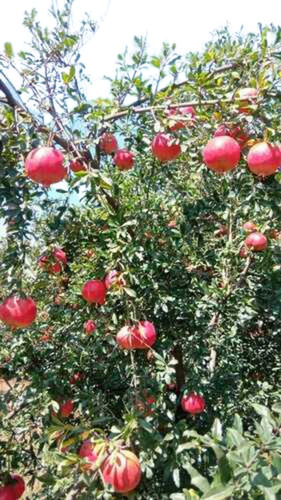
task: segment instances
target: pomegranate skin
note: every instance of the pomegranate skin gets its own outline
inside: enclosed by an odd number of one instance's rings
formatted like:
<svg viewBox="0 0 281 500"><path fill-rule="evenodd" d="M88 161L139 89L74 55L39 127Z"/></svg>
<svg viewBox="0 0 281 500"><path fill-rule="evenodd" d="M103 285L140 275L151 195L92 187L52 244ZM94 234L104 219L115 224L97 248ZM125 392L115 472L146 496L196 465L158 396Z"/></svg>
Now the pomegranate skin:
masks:
<svg viewBox="0 0 281 500"><path fill-rule="evenodd" d="M205 401L203 397L193 392L189 393L191 394L185 395L183 396L181 400L181 406L183 410L193 415L198 414L203 412L205 408Z"/></svg>
<svg viewBox="0 0 281 500"><path fill-rule="evenodd" d="M16 500L20 498L23 494L25 490L25 483L22 477L16 474L12 474L14 475L11 475L11 481L0 488L0 500Z"/></svg>
<svg viewBox="0 0 281 500"><path fill-rule="evenodd" d="M67 169L63 166L64 158L61 152L51 147L39 147L32 150L27 156L25 162L25 167L26 175L35 182L44 186L48 187L52 184L59 182L67 176Z"/></svg>
<svg viewBox="0 0 281 500"><path fill-rule="evenodd" d="M114 135L110 133L104 133L100 138L99 144L100 148L103 152L107 154L111 154L115 152L118 148L118 144L116 139Z"/></svg>
<svg viewBox="0 0 281 500"><path fill-rule="evenodd" d="M0 306L0 319L6 324L14 328L22 328L30 326L36 318L37 310L36 304L31 297L23 298L18 297L14 295L4 300L4 301Z"/></svg>
<svg viewBox="0 0 281 500"><path fill-rule="evenodd" d="M169 134L158 133L154 138L151 146L152 150L152 154L162 162L166 162L174 160L181 154L181 148L179 144L171 143L172 138Z"/></svg>
<svg viewBox="0 0 281 500"><path fill-rule="evenodd" d="M237 165L240 159L241 150L238 142L234 139L228 136L218 136L220 137L215 137L209 140L207 144L203 150L203 160L206 166L217 173L224 173L233 170Z"/></svg>
<svg viewBox="0 0 281 500"><path fill-rule="evenodd" d="M134 154L126 149L120 149L115 152L115 154L113 160L115 165L116 165L119 170L129 170L133 167L134 163Z"/></svg>
<svg viewBox="0 0 281 500"><path fill-rule="evenodd" d="M196 114L195 109L191 106L187 106L185 107L171 108L168 112L168 117L173 119L173 117L177 117L178 118L175 118L175 124L168 128L172 131L176 131L184 128L189 125L192 125L194 118ZM183 121L179 119L177 115L183 115L183 116L187 115L187 117L190 116L190 120L188 121Z"/></svg>
<svg viewBox="0 0 281 500"><path fill-rule="evenodd" d="M84 324L84 328L85 332L89 335L95 331L97 327L94 321L92 320L87 320Z"/></svg>
<svg viewBox="0 0 281 500"><path fill-rule="evenodd" d="M258 90L255 88L251 88L250 87L241 89L237 92L237 96L240 101L241 106L239 107L239 111L246 114L250 114L251 112L251 108L250 110L249 105L254 104L256 103L258 95Z"/></svg>
<svg viewBox="0 0 281 500"><path fill-rule="evenodd" d="M281 157L280 150L279 146L274 145L264 142L260 142L262 143L255 144L250 150L247 157L247 161L250 171L259 176L265 177L274 174L277 170L281 163Z"/></svg>
<svg viewBox="0 0 281 500"><path fill-rule="evenodd" d="M107 290L105 285L103 281L101 280L89 280L89 281L85 283L82 289L82 295L85 300L90 303L96 303L102 305L105 303L106 292Z"/></svg>
<svg viewBox="0 0 281 500"><path fill-rule="evenodd" d="M128 450L121 450L116 453L113 452L109 457L105 459L101 466L102 475L105 483L111 485L117 493L127 493L133 491L138 485L141 479L141 469L139 461L135 454Z"/></svg>
<svg viewBox="0 0 281 500"><path fill-rule="evenodd" d="M87 170L86 166L80 161L78 160L74 160L70 162L69 167L71 171L76 172L87 171Z"/></svg>
<svg viewBox="0 0 281 500"><path fill-rule="evenodd" d="M253 232L246 238L245 243L246 247L254 251L262 251L266 249L268 244L266 236L259 232Z"/></svg>

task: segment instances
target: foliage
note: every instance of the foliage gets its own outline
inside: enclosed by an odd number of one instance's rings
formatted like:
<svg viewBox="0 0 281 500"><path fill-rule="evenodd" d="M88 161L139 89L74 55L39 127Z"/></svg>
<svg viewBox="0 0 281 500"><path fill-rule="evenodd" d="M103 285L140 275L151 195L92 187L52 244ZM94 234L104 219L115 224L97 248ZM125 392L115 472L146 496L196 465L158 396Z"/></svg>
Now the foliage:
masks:
<svg viewBox="0 0 281 500"><path fill-rule="evenodd" d="M31 295L38 304L38 319L29 329L13 331L1 326L0 361L1 467L23 474L31 498L118 498L101 481L98 473L83 472L78 452L83 439L107 437L117 442L121 439L140 457L143 474L135 499L244 498L277 498L280 493L280 343L280 172L262 180L250 173L246 165L247 150L256 141L263 139L276 143L281 140L280 109L281 29L261 26L258 33L231 35L226 28L217 32L202 53L177 54L176 47L164 43L160 55L149 56L144 39L135 38L135 52L119 54L116 77L111 79L111 98L92 101L87 98L87 79L79 50L96 24L87 18L77 31L71 25L71 0L67 0L62 11L51 9L55 27L44 30L37 21L35 9L23 21L31 34L30 48L16 56L10 43L1 57L0 87L6 97L1 100L1 134L0 211L8 235L1 251L1 281L3 298L16 291ZM67 161L79 158L87 164L88 171L69 175L67 184L47 190L31 182L23 173L24 158L33 147L49 144L61 148ZM203 166L201 150L221 123L242 127L249 138L238 168L222 177ZM196 120L171 136L181 144L182 154L173 162L161 163L151 155L151 143L156 132L167 131L174 121L166 115L168 107L184 103L195 106ZM144 319L154 322L158 336L156 344L146 352L127 352L117 348L115 336L122 326ZM126 283L108 289L105 306L88 305L81 296L81 288L88 279L101 279L115 268ZM110 155L103 155L98 142L104 130L114 133L120 145L136 153L134 168L128 172L118 171ZM252 219L269 240L268 250L242 258L239 254L246 235L241 226ZM64 248L69 261L61 274L50 274L38 266L38 258L56 247ZM206 411L194 419L181 411L181 396L193 390L205 396ZM234 93L245 86L259 89L259 100L250 106L251 113L241 113ZM51 405L57 413L60 400L73 399L76 411L67 420L51 414ZM16 69L23 80L19 94L5 76L10 69ZM82 328L87 319L95 320L98 329L90 336ZM149 413L144 410L148 394L156 398ZM69 381L77 371L84 375L75 385ZM227 225L229 234L220 236L220 225ZM257 423L253 409L262 417Z"/></svg>

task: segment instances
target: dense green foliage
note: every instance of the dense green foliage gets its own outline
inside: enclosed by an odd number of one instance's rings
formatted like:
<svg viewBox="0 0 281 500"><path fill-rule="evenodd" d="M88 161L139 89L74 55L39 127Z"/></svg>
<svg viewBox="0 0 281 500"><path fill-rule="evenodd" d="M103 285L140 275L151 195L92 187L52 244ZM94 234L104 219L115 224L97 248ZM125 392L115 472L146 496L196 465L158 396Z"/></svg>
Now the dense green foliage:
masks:
<svg viewBox="0 0 281 500"><path fill-rule="evenodd" d="M1 101L1 137L0 208L8 236L1 247L1 282L3 299L14 291L30 294L38 304L38 317L30 328L13 331L2 325L0 331L0 467L21 473L27 484L28 498L121 498L103 485L98 474L83 472L77 453L84 438L102 436L121 439L141 458L142 481L134 494L136 499L276 499L281 494L280 335L281 264L280 259L280 173L261 180L248 170L246 160L248 149L256 141L281 142L280 108L281 30L274 27L260 28L257 34L231 36L226 29L218 32L201 53L182 56L165 43L159 56L148 56L144 40L135 38L135 52L118 56L117 78L111 80L111 99L86 100L87 79L78 54L84 39L96 26L87 19L75 34L71 27L71 0L67 0L63 12L53 11L54 29L44 29L37 23L35 10L24 21L33 38L29 50L16 56L8 43L0 60L3 75L15 67L22 78L21 97L14 91ZM61 149L67 162L78 157L86 160L88 171L70 175L62 189L43 189L24 175L24 158L32 148L49 143ZM250 139L235 170L222 176L211 172L202 162L202 149L221 123L241 126ZM174 162L162 163L151 155L151 141L158 131L167 131L173 122L165 114L170 104L191 103L196 109L195 123L171 134L182 145L182 154ZM123 325L145 319L154 322L158 342L148 351L122 351L114 338ZM101 279L114 268L121 273L126 285L110 288L104 306L87 305L80 292L86 280ZM135 152L135 167L127 172L116 169L111 157L100 152L99 138L104 130L114 133L120 145ZM246 235L242 225L251 219L268 238L267 251L239 255ZM61 274L50 274L38 266L38 257L56 247L64 248L69 261ZM180 408L181 395L193 391L205 397L207 409L194 419ZM259 89L258 101L250 106L250 113L241 113L234 93L245 86ZM58 409L57 401L73 399L75 411L68 419L52 417L50 408ZM154 396L153 412L148 415L138 403L147 394ZM87 336L82 325L89 319L96 321L97 331ZM70 384L69 379L79 371L84 377L76 384ZM229 229L226 235L218 234L223 224Z"/></svg>

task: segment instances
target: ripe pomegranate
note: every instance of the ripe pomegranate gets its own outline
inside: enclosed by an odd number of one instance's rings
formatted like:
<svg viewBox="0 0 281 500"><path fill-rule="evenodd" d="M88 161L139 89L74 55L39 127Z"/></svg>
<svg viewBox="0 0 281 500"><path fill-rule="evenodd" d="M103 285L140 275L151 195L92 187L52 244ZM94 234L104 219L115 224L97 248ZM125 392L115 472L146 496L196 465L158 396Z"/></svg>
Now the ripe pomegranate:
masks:
<svg viewBox="0 0 281 500"><path fill-rule="evenodd" d="M192 125L194 118L196 114L195 109L191 106L185 106L187 107L182 107L172 108L168 110L168 117L172 118L175 122L176 123L168 128L172 131L176 131L183 128L187 125ZM182 116L188 115L185 117L190 119L188 120L184 120L184 121L179 119L179 115L184 115Z"/></svg>
<svg viewBox="0 0 281 500"><path fill-rule="evenodd" d="M27 156L25 162L25 170L28 177L34 181L47 187L64 179L67 174L67 170L64 166L64 158L61 152L51 147L39 147L32 150Z"/></svg>
<svg viewBox="0 0 281 500"><path fill-rule="evenodd" d="M183 396L181 400L181 406L183 410L193 415L204 412L205 406L205 401L203 397L193 392L189 393L191 394L185 395Z"/></svg>
<svg viewBox="0 0 281 500"><path fill-rule="evenodd" d="M254 88L244 88L242 89L241 89L237 92L237 96L240 101L240 105L239 110L242 113L250 114L251 112L251 108L249 107L251 104L255 104L257 101L258 94L258 90Z"/></svg>
<svg viewBox="0 0 281 500"><path fill-rule="evenodd" d="M70 377L69 382L72 385L74 385L80 381L84 379L84 374L81 372L77 372L75 373Z"/></svg>
<svg viewBox="0 0 281 500"><path fill-rule="evenodd" d="M36 317L37 311L36 304L31 297L21 298L15 295L13 295L5 300L0 306L0 319L6 324L14 328L23 328L31 325Z"/></svg>
<svg viewBox="0 0 281 500"><path fill-rule="evenodd" d="M247 157L247 161L249 169L256 175L265 177L274 174L281 163L281 157L280 150L279 146L273 145L265 142L261 142L254 145L250 150Z"/></svg>
<svg viewBox="0 0 281 500"><path fill-rule="evenodd" d="M57 263L52 264L49 266L48 267L48 271L51 273L56 274L61 272L62 271L62 267L60 263L59 262L55 262Z"/></svg>
<svg viewBox="0 0 281 500"><path fill-rule="evenodd" d="M84 324L84 329L87 334L90 335L95 331L97 327L95 322L92 320L87 320Z"/></svg>
<svg viewBox="0 0 281 500"><path fill-rule="evenodd" d="M20 498L23 494L25 490L25 483L22 477L16 474L12 474L14 475L11 475L9 480L4 486L0 487L0 500L16 500Z"/></svg>
<svg viewBox="0 0 281 500"><path fill-rule="evenodd" d="M154 138L151 146L152 150L152 154L161 161L163 162L175 160L181 153L181 148L179 144L174 144L172 137L167 134L162 133L158 133Z"/></svg>
<svg viewBox="0 0 281 500"><path fill-rule="evenodd" d="M104 133L100 138L99 144L100 148L103 152L107 154L111 154L115 152L118 148L118 144L116 139L114 135L110 133Z"/></svg>
<svg viewBox="0 0 281 500"><path fill-rule="evenodd" d="M156 332L153 323L146 321L139 321L138 324L132 327L126 326L121 329L118 333L116 339L117 343L124 349L147 349L155 343L156 339Z"/></svg>
<svg viewBox="0 0 281 500"><path fill-rule="evenodd" d="M126 149L120 149L115 152L115 154L113 160L115 164L119 170L129 170L133 167L134 161L134 154Z"/></svg>
<svg viewBox="0 0 281 500"><path fill-rule="evenodd" d="M136 455L130 451L120 449L120 451L111 453L109 457L104 460L101 466L101 470L104 482L112 486L116 492L125 493L131 492L133 490L137 487L141 479L141 469L139 461Z"/></svg>
<svg viewBox="0 0 281 500"><path fill-rule="evenodd" d="M220 136L209 140L207 144L203 150L203 158L204 162L209 168L217 173L224 173L233 170L237 165L240 159L240 147L237 141L232 138L228 136Z"/></svg>
<svg viewBox="0 0 281 500"><path fill-rule="evenodd" d="M90 303L96 303L102 305L105 303L106 292L107 290L105 285L103 281L101 280L91 280L87 282L83 285L82 291L82 295L85 300Z"/></svg>
<svg viewBox="0 0 281 500"><path fill-rule="evenodd" d="M87 171L86 165L81 161L77 160L74 160L70 162L69 166L70 170L74 172Z"/></svg>
<svg viewBox="0 0 281 500"><path fill-rule="evenodd" d="M68 400L61 404L60 403L59 413L62 418L66 418L70 416L73 412L74 407L74 403L72 400Z"/></svg>
<svg viewBox="0 0 281 500"><path fill-rule="evenodd" d="M245 243L246 247L254 251L262 251L266 249L268 244L267 239L265 235L259 232L253 232L246 238Z"/></svg>
<svg viewBox="0 0 281 500"><path fill-rule="evenodd" d="M253 232L257 230L257 227L255 223L251 221L249 221L243 224L243 229L248 233L249 233Z"/></svg>
<svg viewBox="0 0 281 500"><path fill-rule="evenodd" d="M48 261L48 256L44 255L39 258L38 263L39 267L45 269L46 265L47 267Z"/></svg>
<svg viewBox="0 0 281 500"><path fill-rule="evenodd" d="M55 248L53 252L53 257L57 260L65 264L67 263L67 256L65 252L60 248Z"/></svg>

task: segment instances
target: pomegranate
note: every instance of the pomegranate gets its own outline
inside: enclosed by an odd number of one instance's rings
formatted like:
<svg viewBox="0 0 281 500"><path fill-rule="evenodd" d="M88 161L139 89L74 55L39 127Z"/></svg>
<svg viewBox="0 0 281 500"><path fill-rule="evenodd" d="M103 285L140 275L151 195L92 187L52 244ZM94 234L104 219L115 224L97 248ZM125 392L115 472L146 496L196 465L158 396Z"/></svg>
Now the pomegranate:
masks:
<svg viewBox="0 0 281 500"><path fill-rule="evenodd" d="M117 342L122 348L127 349L147 349L155 343L156 339L156 332L153 323L146 321L139 321L138 324L132 327L125 326L119 331L116 338Z"/></svg>
<svg viewBox="0 0 281 500"><path fill-rule="evenodd" d="M253 232L257 230L257 227L255 223L251 221L249 221L243 224L243 229L248 233L249 233Z"/></svg>
<svg viewBox="0 0 281 500"><path fill-rule="evenodd" d="M60 403L59 413L62 418L66 418L70 416L73 412L74 406L74 404L72 400L68 400L61 404Z"/></svg>
<svg viewBox="0 0 281 500"><path fill-rule="evenodd" d="M28 177L34 181L47 187L64 179L67 174L67 170L64 166L64 158L61 152L51 147L39 147L32 150L27 156L25 162L25 170Z"/></svg>
<svg viewBox="0 0 281 500"><path fill-rule="evenodd" d="M266 249L268 244L267 239L265 235L259 232L253 232L246 238L245 243L246 247L254 251L262 251Z"/></svg>
<svg viewBox="0 0 281 500"><path fill-rule="evenodd" d="M237 93L237 96L240 101L240 105L239 110L242 113L250 114L251 110L250 106L251 104L255 104L257 101L258 94L258 90L254 88L242 88L244 89L240 89Z"/></svg>
<svg viewBox="0 0 281 500"><path fill-rule="evenodd" d="M95 331L97 327L95 322L92 320L87 320L84 324L84 329L87 334L90 335Z"/></svg>
<svg viewBox="0 0 281 500"><path fill-rule="evenodd" d="M220 136L209 140L207 144L203 150L203 159L205 164L212 170L218 173L224 173L233 170L237 165L240 159L240 147L237 141L232 138L228 136Z"/></svg>
<svg viewBox="0 0 281 500"><path fill-rule="evenodd" d="M68 263L67 262L67 256L65 252L60 248L55 248L53 252L53 257L64 264Z"/></svg>
<svg viewBox="0 0 281 500"><path fill-rule="evenodd" d="M103 281L101 280L91 280L87 282L83 285L82 291L82 295L85 300L90 303L96 303L102 305L105 303L106 293L107 290L105 285Z"/></svg>
<svg viewBox="0 0 281 500"><path fill-rule="evenodd" d="M45 269L48 263L48 256L44 255L39 258L38 263L39 267Z"/></svg>
<svg viewBox="0 0 281 500"><path fill-rule="evenodd" d="M259 176L268 176L274 174L281 163L281 157L280 150L279 146L273 145L265 142L261 142L254 145L250 150L247 157L247 161L250 171Z"/></svg>
<svg viewBox="0 0 281 500"><path fill-rule="evenodd" d="M226 126L225 124L221 124L216 130L214 133L214 137L227 136L229 136L236 140L239 144L241 148L245 147L247 142L248 142L249 138L246 133L242 130L240 126L230 127Z"/></svg>
<svg viewBox="0 0 281 500"><path fill-rule="evenodd" d="M134 154L126 149L120 149L115 152L115 154L113 160L115 164L119 170L129 170L133 167L134 161Z"/></svg>
<svg viewBox="0 0 281 500"><path fill-rule="evenodd" d="M87 171L87 169L84 163L78 160L73 160L75 161L71 161L69 165L70 170L74 172Z"/></svg>
<svg viewBox="0 0 281 500"><path fill-rule="evenodd" d="M84 379L84 374L81 372L77 372L75 373L70 377L69 382L71 385L75 385L76 384L82 380Z"/></svg>
<svg viewBox="0 0 281 500"><path fill-rule="evenodd" d="M100 138L99 144L100 148L103 152L107 154L111 154L115 152L118 148L118 144L116 139L114 135L110 133L104 133Z"/></svg>
<svg viewBox="0 0 281 500"><path fill-rule="evenodd" d="M62 267L60 263L59 262L55 262L57 263L52 264L48 267L48 271L51 273L56 274L61 272L62 271Z"/></svg>
<svg viewBox="0 0 281 500"><path fill-rule="evenodd" d="M116 492L125 493L131 492L133 490L137 487L141 479L141 469L139 461L135 454L128 450L120 450L118 452L114 452L107 458L103 462L101 466L101 470L104 482L112 486Z"/></svg>
<svg viewBox="0 0 281 500"><path fill-rule="evenodd" d="M176 122L171 126L169 127L171 131L176 131L183 128L187 125L192 125L194 118L196 114L195 109L191 106L185 106L187 107L182 107L172 108L168 110L168 117L174 119L172 120ZM185 117L190 119L184 121L179 119L179 115L183 115L181 116L188 115Z"/></svg>
<svg viewBox="0 0 281 500"><path fill-rule="evenodd" d="M14 475L11 475L9 480L4 486L0 487L0 500L16 500L20 498L23 494L25 490L25 483L22 477L16 474L12 474Z"/></svg>
<svg viewBox="0 0 281 500"><path fill-rule="evenodd" d="M187 395L184 395L181 400L181 406L184 411L192 414L193 415L204 412L205 406L205 402L204 398L196 393L192 392Z"/></svg>
<svg viewBox="0 0 281 500"><path fill-rule="evenodd" d="M163 162L175 160L181 153L181 148L179 144L174 144L172 137L167 134L162 133L158 133L154 138L151 146L152 150L152 154L161 161Z"/></svg>
<svg viewBox="0 0 281 500"><path fill-rule="evenodd" d="M3 301L3 303L0 306L0 319L6 324L14 328L23 328L31 325L36 318L37 310L35 303L31 297L21 298L15 295L13 295Z"/></svg>

